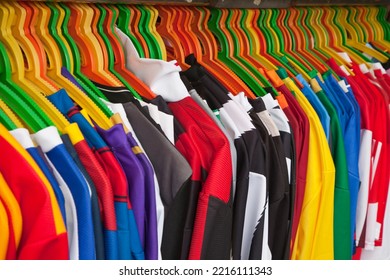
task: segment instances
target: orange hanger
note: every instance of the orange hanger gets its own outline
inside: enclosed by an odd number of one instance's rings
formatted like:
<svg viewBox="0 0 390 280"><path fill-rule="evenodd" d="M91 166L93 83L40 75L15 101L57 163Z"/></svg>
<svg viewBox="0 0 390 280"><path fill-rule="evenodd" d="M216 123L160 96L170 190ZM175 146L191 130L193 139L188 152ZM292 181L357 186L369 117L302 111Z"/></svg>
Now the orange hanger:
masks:
<svg viewBox="0 0 390 280"><path fill-rule="evenodd" d="M160 22L156 29L163 39L166 46L168 60L176 60L182 68L184 70L188 68L188 66L185 62L185 55L182 44L180 39L176 33L173 29L173 23L175 15L172 10L167 7L163 6L158 6L157 8L160 20Z"/></svg>
<svg viewBox="0 0 390 280"><path fill-rule="evenodd" d="M91 28L92 22L91 15L85 15L85 11L81 7L84 5L77 3L68 3L67 5L71 11L71 15L69 20L68 27L69 33L76 43L79 49L82 61L81 66L81 71L92 80L98 83L106 85L114 85L119 83L104 69L107 64L103 55L102 49L97 39L93 36Z"/></svg>
<svg viewBox="0 0 390 280"><path fill-rule="evenodd" d="M146 58L150 58L150 53L148 44L144 37L140 32L139 28L142 14L141 13L137 7L138 6L129 5L127 6L130 10L131 15L131 20L130 24L132 24L131 31L132 29L133 33L137 40L141 45L144 51L145 55Z"/></svg>
<svg viewBox="0 0 390 280"><path fill-rule="evenodd" d="M14 22L12 23L11 28L13 32L13 36L17 39L20 46L26 56L28 62L28 66L25 71L25 75L47 94L53 93L59 90L59 87L52 80L47 77L46 72L47 62L45 53L37 44L34 38L31 36L30 31L32 14L32 10L27 10L18 3L10 3L8 7L11 14L14 13L17 15Z"/></svg>
<svg viewBox="0 0 390 280"><path fill-rule="evenodd" d="M200 7L191 7L190 10L193 17L190 27L193 33L199 41L202 47L202 51L203 55L201 60L203 64L202 65L208 70L215 75L215 76L233 95L242 92L254 96L249 88L237 75L218 60L218 45L212 33L208 28L207 23L210 17L210 12L208 9Z"/></svg>
<svg viewBox="0 0 390 280"><path fill-rule="evenodd" d="M126 60L122 46L118 38L112 29L114 23L116 22L119 12L114 5L101 5L107 12L106 16L104 20L104 26L103 24L104 31L108 38L115 57L114 67L117 72L132 85L135 90L144 97L148 99L152 99L157 96L137 77L130 71L125 67ZM115 16L113 10L115 10Z"/></svg>
<svg viewBox="0 0 390 280"><path fill-rule="evenodd" d="M288 15L287 9L279 9L280 14L277 18L277 25L279 26L281 33L282 31L284 42L284 46L287 53L293 57L298 61L305 67L308 69L313 69L313 66L307 60L304 56L300 55L292 49L295 42L293 42L291 30L285 23L285 19L289 16Z"/></svg>
<svg viewBox="0 0 390 280"><path fill-rule="evenodd" d="M302 29L306 27L302 25L303 20L299 10L295 8L290 8L292 9L289 9L290 14L289 23L293 32L296 37L294 37L296 44L297 51L317 70L321 73L322 73L328 70L325 66L324 68L324 62L320 62L319 63L318 58L314 57L313 53L310 53L308 49L306 47L306 39Z"/></svg>

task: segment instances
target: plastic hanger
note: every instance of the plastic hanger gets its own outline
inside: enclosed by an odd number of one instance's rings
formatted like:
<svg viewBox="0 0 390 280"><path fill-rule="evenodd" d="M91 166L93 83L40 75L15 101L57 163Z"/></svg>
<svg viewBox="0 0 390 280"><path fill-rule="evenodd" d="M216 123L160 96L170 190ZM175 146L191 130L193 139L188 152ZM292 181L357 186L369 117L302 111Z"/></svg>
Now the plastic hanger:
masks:
<svg viewBox="0 0 390 280"><path fill-rule="evenodd" d="M44 48L48 58L48 75L62 87L66 89L72 99L79 105L89 113L91 117L99 126L108 129L112 123L96 104L82 91L75 85L61 74L62 61L61 60L61 54L53 38L48 34L48 30L47 28L50 16L49 13L50 9L43 5L39 5L39 3L27 3L24 5L31 5L33 12L33 16L37 21L36 26L32 25L31 28L36 27L36 33L39 38L37 41ZM97 97L95 102L102 103Z"/></svg>
<svg viewBox="0 0 390 280"><path fill-rule="evenodd" d="M19 118L8 106L1 98L0 101L0 109L12 123L15 127L16 128L24 128L24 126L22 122Z"/></svg>
<svg viewBox="0 0 390 280"><path fill-rule="evenodd" d="M96 82L107 85L116 86L121 86L120 82L107 70L108 62L104 60L102 49L98 41L92 32L91 28L93 17L93 10L85 10L85 5L72 3L67 4L71 12L71 16L69 17L68 28L69 33L72 37L80 52L81 64L81 71L89 78Z"/></svg>
<svg viewBox="0 0 390 280"><path fill-rule="evenodd" d="M100 103L99 97L105 99L104 95L100 91L81 71L80 60L80 54L76 45L72 39L69 40L69 35L67 32L67 23L69 19L69 14L57 3L45 3L44 5L50 9L50 17L48 29L51 36L55 41L61 54L63 66L71 73L75 76L76 79L90 98L97 104L107 117L111 116L112 113L103 102ZM62 31L64 28L65 32Z"/></svg>
<svg viewBox="0 0 390 280"><path fill-rule="evenodd" d="M189 31L195 38L194 40L200 43L202 51L202 56L198 58L199 62L209 71L230 91L234 94L241 92L245 92L249 96L255 97L249 88L237 75L218 60L218 49L216 39L208 28L207 23L210 17L210 11L207 9L199 7L194 7L192 8L184 8L189 10L189 15L192 19L191 23L189 27Z"/></svg>
<svg viewBox="0 0 390 280"><path fill-rule="evenodd" d="M132 81L130 87L134 87L136 95L140 98L137 92L138 92L144 97L148 99L152 99L156 97L156 96L142 81L126 68L125 63L126 63L125 56L122 46L115 32L114 27L116 21L119 13L115 6L111 5L104 5L96 4L98 8L102 11L102 17L104 20L102 27L103 27L102 34L106 35L106 46L109 51L112 50L114 57L114 68L116 72L120 75L118 77L124 84L129 82L126 81ZM103 12L105 11L108 13L104 16Z"/></svg>
<svg viewBox="0 0 390 280"><path fill-rule="evenodd" d="M270 19L266 19L267 13L265 9L255 10L255 18L256 22L254 26L256 27L255 29L262 40L259 41L264 43L260 49L261 53L265 56L270 60L274 62L274 64L279 64L285 68L288 72L289 76L297 76L298 74L297 70L292 66L286 58L283 59L281 53L279 53L280 48L279 44L270 32L270 27L265 25L265 21Z"/></svg>
<svg viewBox="0 0 390 280"><path fill-rule="evenodd" d="M125 5L122 4L118 4L117 7L119 11L119 16L117 20L117 25L119 29L123 32L130 38L138 53L141 58L145 58L145 54L143 49L141 45L130 30L129 26L132 26L131 20L132 18L132 14L130 13L130 9Z"/></svg>
<svg viewBox="0 0 390 280"><path fill-rule="evenodd" d="M366 62L361 56L361 54L358 54L346 45L346 40L345 35L342 31L342 29L339 25L334 19L336 16L335 10L329 7L322 7L323 15L323 19L321 22L323 26L327 32L329 40L328 39L329 46L337 52L343 52L347 53L353 62L360 64Z"/></svg>
<svg viewBox="0 0 390 280"><path fill-rule="evenodd" d="M383 63L389 59L379 52L374 49L370 48L365 45L366 41L366 36L361 27L361 24L357 24L355 20L356 16L356 9L340 8L340 12L341 14L340 18L341 22L345 27L348 33L351 37L351 39L347 39L347 43L357 49L363 53L368 55Z"/></svg>
<svg viewBox="0 0 390 280"><path fill-rule="evenodd" d="M326 32L326 30L322 23L321 19L324 18L324 10L321 8L310 8L305 19L305 24L312 32L314 38L313 43L314 50L315 50L322 54L324 58L322 59L325 61L333 57L339 65L345 65L350 67L350 63L339 56L334 50L330 48L328 42L329 36Z"/></svg>
<svg viewBox="0 0 390 280"><path fill-rule="evenodd" d="M182 68L184 70L188 68L188 66L185 62L185 54L183 50L182 44L180 39L174 31L172 27L173 25L173 13L168 7L162 6L158 6L157 10L158 10L160 21L156 28L158 32L163 39L167 50L167 56L168 60L177 60L179 64Z"/></svg>
<svg viewBox="0 0 390 280"><path fill-rule="evenodd" d="M150 58L158 59L162 59L162 51L160 47L159 43L156 38L152 34L151 29L150 31L151 23L154 20L155 15L153 13L150 9L146 9L143 5L137 5L136 7L140 13L140 21L138 27L139 30L145 39L145 40L149 47L150 54ZM152 19L153 16L153 20Z"/></svg>
<svg viewBox="0 0 390 280"><path fill-rule="evenodd" d="M227 30L225 25L227 18L227 14L226 10L220 9L210 9L211 16L208 22L208 28L212 31L219 43L220 48L218 54L218 59L222 62L233 71L248 85L255 95L265 95L266 92L256 79L236 60L232 57L232 52L234 48L234 43L230 37Z"/></svg>
<svg viewBox="0 0 390 280"><path fill-rule="evenodd" d="M299 39L296 46L299 53L307 59L313 67L313 71L309 74L310 78L314 78L318 72L322 73L328 70L325 63L316 53L312 51L310 47L311 43L311 38L312 34L308 32L307 28L304 24L305 13L306 9L304 10L302 9L293 8L289 9L290 19L289 24L291 24L294 31L295 37Z"/></svg>
<svg viewBox="0 0 390 280"><path fill-rule="evenodd" d="M157 47L161 53L161 58L160 56L160 52L158 58L166 61L167 59L167 55L165 46L164 42L162 38L158 33L156 29L158 18L158 11L155 7L151 6L143 6L143 9L147 10L150 14L150 19L148 23L148 27L147 29L150 34L151 38L156 42Z"/></svg>
<svg viewBox="0 0 390 280"><path fill-rule="evenodd" d="M380 42L386 43L387 48L388 47L390 43L389 44L390 38L390 25L386 17L387 17L387 8L382 6L378 6L380 7L370 7L373 17L374 18L378 21L381 27L379 30L381 31L382 36L379 37Z"/></svg>
<svg viewBox="0 0 390 280"><path fill-rule="evenodd" d="M185 9L185 7L166 7L171 10L173 17L172 22L173 20L172 29L178 36L181 41L183 49L185 56L192 54L194 55L200 64L202 60L202 48L199 42L196 37L193 33L189 31L191 25L192 17L192 13Z"/></svg>
<svg viewBox="0 0 390 280"><path fill-rule="evenodd" d="M127 5L128 9L129 9L132 16L131 19L132 19L131 24L131 29L136 39L142 47L147 58L152 58L150 53L150 49L148 44L144 37L144 36L140 31L141 12L133 5Z"/></svg>
<svg viewBox="0 0 390 280"><path fill-rule="evenodd" d="M289 27L289 26L285 24L287 23L288 13L289 13L287 9L280 9L278 10L279 14L276 18L277 22L276 23L282 34L282 37L284 41L284 48L286 53L293 57L298 61L305 67L308 69L314 69L314 68L307 59L299 54L298 52L294 51L295 47L295 43L293 31Z"/></svg>
<svg viewBox="0 0 390 280"><path fill-rule="evenodd" d="M1 89L0 92L0 96L24 121L30 129L31 131L35 132L51 124L53 124L33 100L17 85L12 81L12 73L11 64L9 58L3 45L0 40L0 85ZM3 108L4 112L7 110Z"/></svg>
<svg viewBox="0 0 390 280"><path fill-rule="evenodd" d="M28 63L28 65L25 69L25 76L36 84L47 96L59 90L59 86L46 75L47 65L46 56L43 49L41 49L32 36L30 30L32 15L32 11L26 11L22 5L23 3L12 2L6 5L9 11L9 17L11 25L12 35L17 41L25 56Z"/></svg>
<svg viewBox="0 0 390 280"><path fill-rule="evenodd" d="M360 21L368 28L373 31L368 35L367 41L374 47L385 55L389 55L390 49L390 43L384 40L384 36L385 30L384 26L380 23L378 16L378 12L382 8L374 7L356 7L360 12L361 16L360 17ZM389 26L386 20L385 25Z"/></svg>
<svg viewBox="0 0 390 280"><path fill-rule="evenodd" d="M27 122L28 118L26 119L18 106L18 103L13 104L7 100L7 104L10 106L16 105L12 109L22 117L25 122L28 123L31 129L36 131L54 123L58 129L63 130L69 123L65 118L54 106L48 99L44 97L43 92L32 82L26 79L24 75L25 71L25 63L23 54L17 42L11 35L11 25L9 21L9 12L4 3L0 3L0 41L4 43L4 46L8 56L11 68L11 75L14 85L14 89L23 96L22 91L26 92L34 100L36 104L34 111L38 112L40 117L42 117L41 121L33 114L30 121ZM24 96L25 101L30 99L26 96ZM47 118L43 112L45 112L49 118ZM23 90L18 90L19 86ZM36 121L34 124L32 120Z"/></svg>
<svg viewBox="0 0 390 280"><path fill-rule="evenodd" d="M274 33L274 37L276 37L280 45L279 53L289 61L289 63L293 65L297 72L301 74L304 78L308 80L311 76L309 75L315 75L317 71L312 65L314 64L306 58L308 57L301 54L303 53L297 52L293 53L289 53L284 43L286 39L283 35L281 28L283 25L278 26L278 19L280 16L280 9L269 9L269 14L270 22L266 23L271 27L270 34ZM291 40L295 40L295 37L292 37Z"/></svg>
<svg viewBox="0 0 390 280"><path fill-rule="evenodd" d="M329 8L334 12L333 14L332 23L338 27L341 33L342 39L342 44L348 51L348 55L351 51L359 57L359 64L366 63L370 62L368 58L355 48L355 47L348 38L347 31L346 27L348 24L345 18L342 17L346 16L346 15L341 7L337 7L339 8ZM353 31L352 34L356 34Z"/></svg>
<svg viewBox="0 0 390 280"><path fill-rule="evenodd" d="M264 57L260 56L260 44L259 39L256 34L253 28L253 20L255 15L252 9L240 9L241 15L240 23L238 26L237 35L241 37L244 43L243 54L249 61L259 68L265 68L269 70L276 70L277 68L273 63Z"/></svg>
<svg viewBox="0 0 390 280"><path fill-rule="evenodd" d="M241 14L240 10L236 9L228 10L228 19L226 23L227 30L229 30L232 38L235 44L235 47L233 51L233 55L246 69L252 73L254 77L260 81L264 86L268 88L272 91L274 95L277 95L277 92L272 86L266 77L259 71L259 67L254 66L249 60L244 58L243 50L244 51L243 45L248 44L247 40L240 36L239 37L240 30L239 32L239 27L241 24L240 17L241 19Z"/></svg>
<svg viewBox="0 0 390 280"><path fill-rule="evenodd" d="M2 101L0 98L0 123L8 130L13 130L19 128L16 125L8 116L2 109L1 106Z"/></svg>

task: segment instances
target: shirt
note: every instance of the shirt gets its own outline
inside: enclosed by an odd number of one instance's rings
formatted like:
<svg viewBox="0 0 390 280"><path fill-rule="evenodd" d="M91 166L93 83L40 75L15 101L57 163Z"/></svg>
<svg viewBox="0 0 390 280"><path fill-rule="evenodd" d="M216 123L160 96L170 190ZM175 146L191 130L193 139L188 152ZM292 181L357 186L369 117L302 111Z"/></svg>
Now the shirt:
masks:
<svg viewBox="0 0 390 280"><path fill-rule="evenodd" d="M268 239L263 237L268 225L265 224L265 218L267 199L267 192L265 164L265 158L261 144L261 139L259 134L245 111L227 95L227 90L220 84L201 66L192 57L191 68L182 73L182 76L188 78L192 85L212 109L219 111L221 122L230 134L234 141L237 152L237 160L239 163L237 171L236 187L234 192L233 217L233 259L249 259L253 258L258 259L265 258L268 247ZM254 240L259 241L256 246Z"/></svg>
<svg viewBox="0 0 390 280"><path fill-rule="evenodd" d="M0 125L0 144L2 148L2 152L0 155L0 172L9 186L18 202L22 214L23 226L22 234L17 254L17 259L68 259L69 255L65 224L64 224L60 210L53 191L47 179L31 157L20 145L2 125ZM30 197L34 197L33 201Z"/></svg>
<svg viewBox="0 0 390 280"><path fill-rule="evenodd" d="M297 100L307 116L310 124L309 144L307 178L303 203L301 216L298 228L297 237L292 255L293 259L334 259L333 240L334 195L335 169L325 134L318 117L311 105L291 79L287 78L284 81L290 90L294 91ZM317 212L317 216L312 214Z"/></svg>
<svg viewBox="0 0 390 280"><path fill-rule="evenodd" d="M143 252L139 252L140 246L134 243L134 250L131 257L129 255L130 251L130 240L137 240L138 230L135 226L132 228L134 239L129 239L129 221L133 219L133 214L131 208L131 204L128 198L127 181L124 171L107 145L85 117L77 106L75 106L68 96L65 91L60 91L50 96L51 101L73 122L76 122L85 136L89 144L94 150L94 155L90 154L86 148L83 153L79 147L78 152L82 154L81 159L84 160L84 164L89 167L89 173L96 183L99 198L104 209L103 213L105 228L105 246L106 258L111 259L126 258L139 258L143 259ZM119 256L120 250L124 255ZM119 228L122 233L117 233ZM128 250L124 250L127 246Z"/></svg>
<svg viewBox="0 0 390 280"><path fill-rule="evenodd" d="M39 144L44 152L59 172L70 189L75 202L77 211L78 229L79 253L79 259L96 259L93 225L92 222L91 197L89 188L84 178L67 151L55 127L48 127L32 135L33 139Z"/></svg>

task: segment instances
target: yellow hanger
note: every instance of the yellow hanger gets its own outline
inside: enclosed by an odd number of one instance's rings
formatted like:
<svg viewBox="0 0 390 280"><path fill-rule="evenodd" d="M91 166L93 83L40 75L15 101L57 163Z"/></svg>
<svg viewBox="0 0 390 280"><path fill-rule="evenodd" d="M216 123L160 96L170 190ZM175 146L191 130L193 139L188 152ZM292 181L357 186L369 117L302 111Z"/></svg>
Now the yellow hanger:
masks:
<svg viewBox="0 0 390 280"><path fill-rule="evenodd" d="M50 9L41 3L29 3L35 7L34 15L37 19L36 33L42 43L48 57L49 64L48 71L48 75L62 87L66 89L72 99L80 106L88 111L92 119L101 127L107 130L112 124L111 122L91 99L75 85L61 74L61 69L62 65L61 58L61 54L53 38L49 34L47 28L50 17Z"/></svg>
<svg viewBox="0 0 390 280"><path fill-rule="evenodd" d="M46 94L51 94L59 89L57 85L46 76L46 69L47 63L45 55L34 43L35 43L28 38L25 32L28 27L29 29L30 22L26 19L31 14L27 14L26 10L16 2L6 3L5 4L9 11L9 20L11 27L12 35L17 41L25 56L28 63L27 67L25 69L25 76L32 81Z"/></svg>
<svg viewBox="0 0 390 280"><path fill-rule="evenodd" d="M336 51L330 48L328 44L329 36L326 31L325 27L321 24L324 17L324 13L323 15L324 10L322 8L318 8L314 7L315 8L311 8L311 15L308 21L309 23L310 21L312 29L316 32L316 33L318 40L314 43L317 43L320 50L325 55L327 59L334 58L336 62L340 65L346 65L348 68L350 65L350 63L339 56Z"/></svg>
<svg viewBox="0 0 390 280"><path fill-rule="evenodd" d="M383 55L374 49L367 47L363 41L364 37L361 27L355 22L356 13L356 9L350 9L348 12L347 8L339 8L340 16L340 23L344 26L347 31L350 38L347 39L347 43L354 48L374 58L383 63L387 62L387 57Z"/></svg>
<svg viewBox="0 0 390 280"><path fill-rule="evenodd" d="M91 28L93 17L93 11L90 9L85 9L86 4L73 3L69 3L68 6L72 12L69 23L69 32L79 48L82 60L82 72L88 77L94 81L100 83L113 86L121 86L118 80L105 70L108 63L105 63L100 43L93 34Z"/></svg>
<svg viewBox="0 0 390 280"><path fill-rule="evenodd" d="M151 17L149 21L148 22L148 26L147 28L151 31L149 32L153 35L157 42L162 54L162 60L167 60L167 53L165 45L163 40L159 33L158 33L156 28L158 17L158 11L155 7L151 6L145 6L144 9L149 10Z"/></svg>
<svg viewBox="0 0 390 280"><path fill-rule="evenodd" d="M390 52L390 42L386 41L385 38L383 28L378 19L379 11L380 11L380 7L374 6L368 6L366 7L359 7L360 10L364 9L367 13L367 17L363 18L367 24L371 26L375 36L372 39L371 37L369 43L375 44L373 45L377 47L378 47L385 52L388 53Z"/></svg>
<svg viewBox="0 0 390 280"><path fill-rule="evenodd" d="M274 41L275 50L274 51L280 58L284 57L288 60L289 64L293 66L296 71L303 76L306 80L310 80L310 77L307 72L302 69L299 65L292 60L287 57L286 58L282 52L281 54L280 47L280 43L278 39L278 37L274 29L271 27L270 22L272 19L272 13L270 9L267 9L262 11L266 12L265 17L265 21L264 23L269 30L270 34L271 34Z"/></svg>
<svg viewBox="0 0 390 280"><path fill-rule="evenodd" d="M268 70L277 70L278 68L270 61L266 58L260 55L260 47L261 49L259 38L253 28L253 25L255 13L253 9L247 9L246 12L247 16L244 23L245 27L248 32L247 34L251 41L252 46L251 47L251 51L252 49L251 55L256 59Z"/></svg>
<svg viewBox="0 0 390 280"><path fill-rule="evenodd" d="M336 8L326 7L323 8L325 17L323 23L324 27L326 28L331 39L329 41L330 47L336 49L337 52L345 52L350 56L351 60L358 64L362 64L366 62L362 57L355 52L350 47L346 45L346 38L345 29L343 28L338 20L339 16L339 13L336 13Z"/></svg>
<svg viewBox="0 0 390 280"><path fill-rule="evenodd" d="M9 118L14 123L17 128L21 128L25 127L22 123L21 121L7 105L4 101L0 99L0 110L2 110Z"/></svg>
<svg viewBox="0 0 390 280"><path fill-rule="evenodd" d="M63 132L64 128L70 124L67 120L48 99L43 96L44 92L39 88L38 88L34 82L29 80L24 76L25 72L25 65L24 56L16 40L12 35L10 18L9 17L10 14L4 2L0 2L0 40L2 40L10 59L12 71L12 78L25 92L29 94L40 107L49 117L60 131Z"/></svg>

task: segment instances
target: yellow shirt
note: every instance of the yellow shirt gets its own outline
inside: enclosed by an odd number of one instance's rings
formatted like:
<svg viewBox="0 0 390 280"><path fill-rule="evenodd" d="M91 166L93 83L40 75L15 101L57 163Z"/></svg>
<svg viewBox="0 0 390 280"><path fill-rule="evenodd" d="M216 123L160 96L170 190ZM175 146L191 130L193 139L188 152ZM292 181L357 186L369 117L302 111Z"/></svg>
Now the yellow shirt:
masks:
<svg viewBox="0 0 390 280"><path fill-rule="evenodd" d="M294 92L298 102L307 116L310 124L307 178L301 216L291 257L293 259L334 259L333 225L334 201L335 168L327 140L320 121L314 109L301 91L297 86L289 77L283 80L290 90Z"/></svg>

